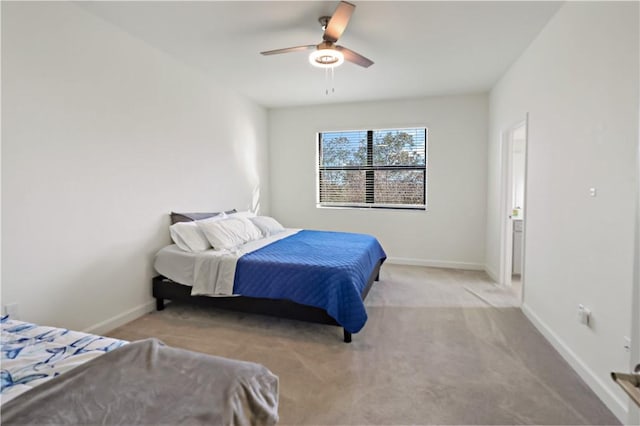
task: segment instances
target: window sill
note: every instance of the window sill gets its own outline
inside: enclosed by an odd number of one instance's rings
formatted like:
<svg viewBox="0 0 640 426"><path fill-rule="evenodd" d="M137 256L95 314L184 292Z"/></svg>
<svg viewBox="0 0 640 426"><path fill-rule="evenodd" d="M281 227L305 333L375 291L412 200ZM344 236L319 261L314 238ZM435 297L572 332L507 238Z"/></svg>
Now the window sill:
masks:
<svg viewBox="0 0 640 426"><path fill-rule="evenodd" d="M426 206L422 207L410 206L384 206L378 205L374 206L352 205L336 205L316 204L316 208L321 209L356 210L383 211L395 210L404 211L429 212Z"/></svg>

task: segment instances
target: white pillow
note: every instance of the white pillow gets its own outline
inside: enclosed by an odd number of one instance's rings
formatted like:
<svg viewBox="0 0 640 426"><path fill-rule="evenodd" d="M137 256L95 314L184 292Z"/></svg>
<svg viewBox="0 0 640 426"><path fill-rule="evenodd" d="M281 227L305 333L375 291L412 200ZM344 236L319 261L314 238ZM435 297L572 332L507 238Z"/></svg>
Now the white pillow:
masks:
<svg viewBox="0 0 640 426"><path fill-rule="evenodd" d="M271 217L267 216L257 216L249 219L255 225L259 228L263 235L266 237L285 231L285 229L278 221Z"/></svg>
<svg viewBox="0 0 640 426"><path fill-rule="evenodd" d="M179 222L170 226L170 235L175 244L181 249L188 252L202 252L212 247L203 233L195 222Z"/></svg>
<svg viewBox="0 0 640 426"><path fill-rule="evenodd" d="M256 213L255 213L251 211L239 211L229 215L228 217L239 218L251 218L256 217Z"/></svg>
<svg viewBox="0 0 640 426"><path fill-rule="evenodd" d="M198 226L203 232L209 242L215 250L233 249L249 241L253 241L262 237L260 230L248 219L241 217L230 217L226 219L215 221L208 219L197 221Z"/></svg>

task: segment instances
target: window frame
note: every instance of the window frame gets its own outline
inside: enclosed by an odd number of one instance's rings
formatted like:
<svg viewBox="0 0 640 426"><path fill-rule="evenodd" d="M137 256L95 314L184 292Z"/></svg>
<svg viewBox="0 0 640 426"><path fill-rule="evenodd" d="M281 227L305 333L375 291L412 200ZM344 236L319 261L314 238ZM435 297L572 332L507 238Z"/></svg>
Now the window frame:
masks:
<svg viewBox="0 0 640 426"><path fill-rule="evenodd" d="M428 211L428 170L429 160L428 155L429 137L429 128L423 124L418 126L391 128L378 128L354 130L337 130L317 131L316 136L316 208L349 209L366 209ZM373 165L373 134L378 131L397 131L423 129L424 133L424 154L425 160L423 166ZM423 171L423 204L401 204L375 203L374 180L375 171L392 171L395 170L416 170ZM321 166L322 152L322 135L335 132L367 132L367 158L366 165L344 166ZM351 202L321 202L322 171L365 171L365 203Z"/></svg>

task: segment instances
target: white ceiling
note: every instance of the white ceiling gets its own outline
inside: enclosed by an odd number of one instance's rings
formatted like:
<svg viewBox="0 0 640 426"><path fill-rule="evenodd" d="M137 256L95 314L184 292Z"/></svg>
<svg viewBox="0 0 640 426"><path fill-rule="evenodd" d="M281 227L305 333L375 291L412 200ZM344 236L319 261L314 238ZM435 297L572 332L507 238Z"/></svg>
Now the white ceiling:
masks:
<svg viewBox="0 0 640 426"><path fill-rule="evenodd" d="M317 20L321 15L331 15L338 1L251 1L81 2L75 3L187 64L200 68L224 84L237 90L266 107L275 107L483 92L487 92L536 36L560 6L561 2L525 1L422 1L352 1L357 7L345 32L338 43L371 59L376 63L367 69L347 62L335 70L335 93L326 95L325 71L310 66L307 51L269 56L259 55L260 51L317 43L322 40L322 30Z"/></svg>

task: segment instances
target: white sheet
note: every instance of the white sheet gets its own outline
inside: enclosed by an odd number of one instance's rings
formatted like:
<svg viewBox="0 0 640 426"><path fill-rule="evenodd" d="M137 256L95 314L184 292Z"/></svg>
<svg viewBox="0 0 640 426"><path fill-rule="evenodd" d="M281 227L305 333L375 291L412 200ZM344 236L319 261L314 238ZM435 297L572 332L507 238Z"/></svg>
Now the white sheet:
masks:
<svg viewBox="0 0 640 426"><path fill-rule="evenodd" d="M156 256L154 266L157 272L175 282L192 287L191 295L222 296L228 296L233 295L233 288L235 272L237 261L242 255L250 253L274 242L297 233L301 229L286 229L284 232L247 243L232 251L223 251L209 250L197 253L191 253L181 250L174 244L161 249Z"/></svg>

